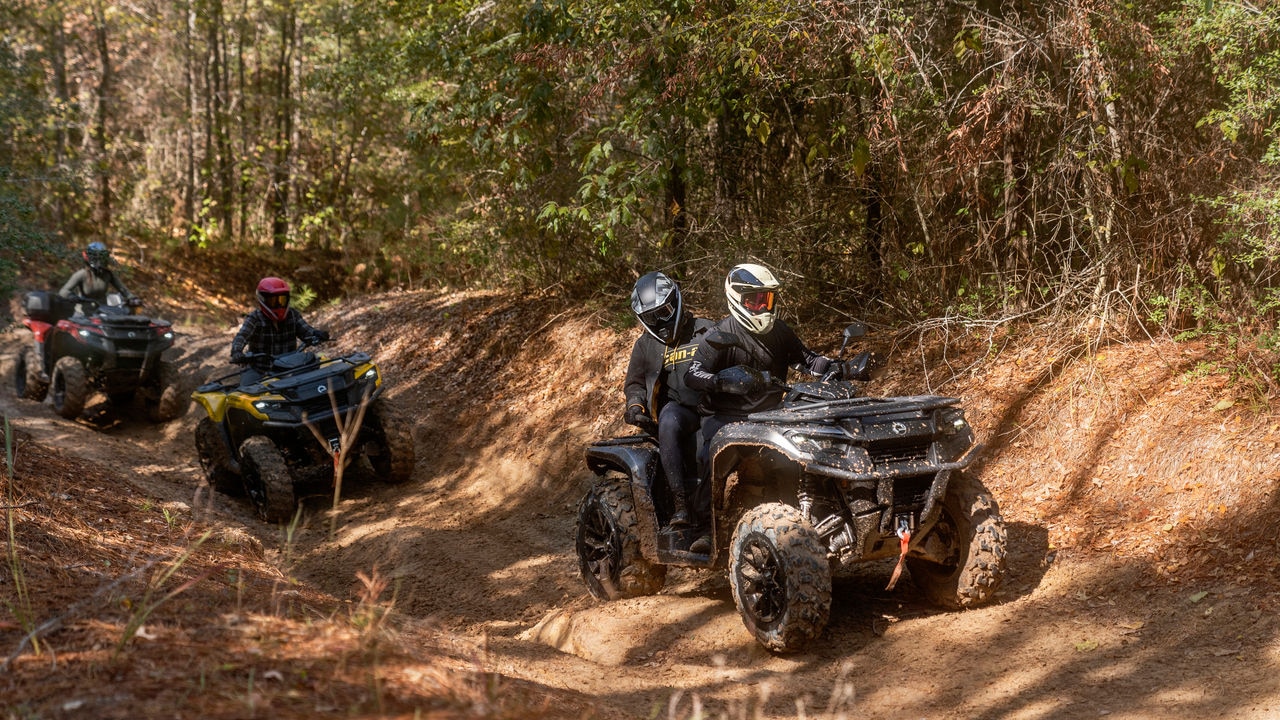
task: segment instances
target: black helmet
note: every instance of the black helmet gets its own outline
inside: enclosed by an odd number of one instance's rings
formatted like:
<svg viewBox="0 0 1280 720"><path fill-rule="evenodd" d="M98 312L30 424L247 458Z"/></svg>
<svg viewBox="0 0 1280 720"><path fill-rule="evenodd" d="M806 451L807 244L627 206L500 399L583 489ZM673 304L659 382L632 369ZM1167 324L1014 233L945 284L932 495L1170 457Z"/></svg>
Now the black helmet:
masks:
<svg viewBox="0 0 1280 720"><path fill-rule="evenodd" d="M655 271L647 274L638 279L631 295L631 308L647 332L663 343L669 345L675 342L683 310L681 294L676 283L663 273Z"/></svg>
<svg viewBox="0 0 1280 720"><path fill-rule="evenodd" d="M90 243L82 254L85 263L95 272L101 272L106 268L110 261L110 253L104 243L97 241Z"/></svg>

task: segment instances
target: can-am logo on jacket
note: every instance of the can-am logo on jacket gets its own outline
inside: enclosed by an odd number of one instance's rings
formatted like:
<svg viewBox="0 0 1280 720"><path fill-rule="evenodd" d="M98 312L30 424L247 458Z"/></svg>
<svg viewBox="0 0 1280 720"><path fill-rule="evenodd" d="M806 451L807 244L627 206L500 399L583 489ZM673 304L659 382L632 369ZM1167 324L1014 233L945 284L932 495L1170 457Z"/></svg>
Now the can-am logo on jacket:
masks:
<svg viewBox="0 0 1280 720"><path fill-rule="evenodd" d="M690 343L678 347L667 349L664 354L664 365L669 368L684 364L692 360L696 349L696 343Z"/></svg>

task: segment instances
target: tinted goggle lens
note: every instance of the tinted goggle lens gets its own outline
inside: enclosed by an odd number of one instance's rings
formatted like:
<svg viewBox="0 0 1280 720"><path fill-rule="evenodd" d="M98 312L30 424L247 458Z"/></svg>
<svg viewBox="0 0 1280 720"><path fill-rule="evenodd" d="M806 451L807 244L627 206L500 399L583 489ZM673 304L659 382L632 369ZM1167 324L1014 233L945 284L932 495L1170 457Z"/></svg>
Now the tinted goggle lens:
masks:
<svg viewBox="0 0 1280 720"><path fill-rule="evenodd" d="M640 318L647 324L651 324L664 323L668 321L674 316L675 310L674 306L667 304L642 313Z"/></svg>
<svg viewBox="0 0 1280 720"><path fill-rule="evenodd" d="M771 311L775 303L775 293L771 291L760 291L747 293L742 296L742 304L743 308L752 313L757 313Z"/></svg>
<svg viewBox="0 0 1280 720"><path fill-rule="evenodd" d="M289 303L289 294L276 294L274 295L268 295L264 297L265 304L268 308L277 309L287 308Z"/></svg>

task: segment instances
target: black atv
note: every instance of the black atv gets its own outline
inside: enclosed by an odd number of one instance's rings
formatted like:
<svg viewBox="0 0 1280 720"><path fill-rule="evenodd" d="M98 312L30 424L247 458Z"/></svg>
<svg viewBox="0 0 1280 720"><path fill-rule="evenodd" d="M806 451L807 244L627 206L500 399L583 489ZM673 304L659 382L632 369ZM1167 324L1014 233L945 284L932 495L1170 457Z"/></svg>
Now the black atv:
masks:
<svg viewBox="0 0 1280 720"><path fill-rule="evenodd" d="M608 600L657 593L663 585L668 565L727 569L736 605L746 626L763 646L775 652L793 652L820 635L829 618L833 569L866 561L899 557L891 587L904 563L914 582L930 601L947 608L970 608L991 600L1005 575L1006 531L995 501L978 478L964 471L981 450L956 398L929 395L891 398L858 397L853 381L827 378L785 386L781 407L723 426L712 440L708 452L713 550L704 556L681 550L675 534L663 531L673 511L653 438L642 435L601 441L587 448L587 464L600 478L579 505L576 541L580 572L593 597ZM878 373L863 354L864 373L853 379L866 381ZM866 332L860 322L845 330L845 342Z"/></svg>
<svg viewBox="0 0 1280 720"><path fill-rule="evenodd" d="M336 461L355 462L355 468L392 484L409 481L416 460L410 426L383 394L384 378L368 354L361 352L335 357L324 356L305 348L269 359L270 369L253 383L241 386L241 370L200 386L193 395L206 412L195 428L195 446L210 485L225 494L247 494L262 520L274 523L287 521L294 515L299 496L313 489L334 487ZM342 455L342 430L351 422L358 429ZM245 354L250 362L258 356Z"/></svg>
<svg viewBox="0 0 1280 720"><path fill-rule="evenodd" d="M175 333L170 322L142 315L142 300L110 294L104 304L86 297L64 298L53 292L33 291L23 296L24 324L34 333L34 343L18 354L15 372L15 390L20 397L40 401L48 394L56 413L71 420L80 416L94 390L104 393L111 407L126 408L139 396L144 400L149 418L159 423L184 415L190 404L188 393L182 386L182 377L175 364L162 355L174 345Z"/></svg>

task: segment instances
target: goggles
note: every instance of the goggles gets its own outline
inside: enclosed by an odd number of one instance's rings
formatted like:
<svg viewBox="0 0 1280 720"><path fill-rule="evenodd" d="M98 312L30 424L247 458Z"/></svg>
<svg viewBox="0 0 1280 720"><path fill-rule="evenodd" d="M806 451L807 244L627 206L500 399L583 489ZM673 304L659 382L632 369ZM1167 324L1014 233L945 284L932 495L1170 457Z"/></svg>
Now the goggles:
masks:
<svg viewBox="0 0 1280 720"><path fill-rule="evenodd" d="M648 325L656 325L666 323L674 317L675 311L674 304L668 303L658 307L644 312L640 314L641 321Z"/></svg>
<svg viewBox="0 0 1280 720"><path fill-rule="evenodd" d="M742 294L741 304L744 309L752 313L760 313L773 311L776 297L774 291L756 291Z"/></svg>
<svg viewBox="0 0 1280 720"><path fill-rule="evenodd" d="M265 306L271 309L280 309L287 308L289 304L289 293L262 295L262 301Z"/></svg>

